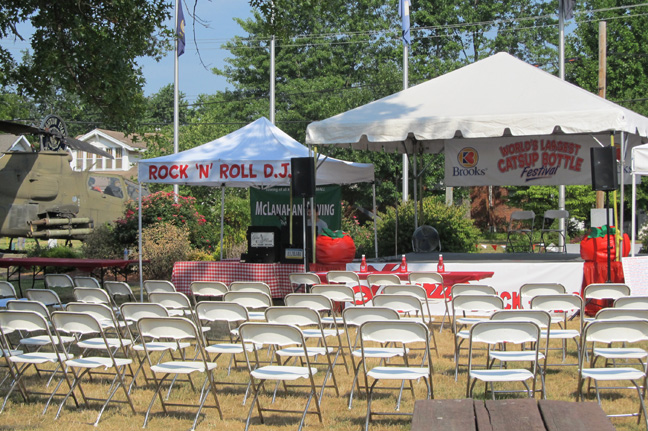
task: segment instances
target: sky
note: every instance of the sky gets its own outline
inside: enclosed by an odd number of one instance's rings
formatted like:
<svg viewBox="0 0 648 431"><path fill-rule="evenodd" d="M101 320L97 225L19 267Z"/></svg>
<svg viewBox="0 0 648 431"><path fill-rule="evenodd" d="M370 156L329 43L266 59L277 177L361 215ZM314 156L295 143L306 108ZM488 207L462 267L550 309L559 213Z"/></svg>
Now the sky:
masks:
<svg viewBox="0 0 648 431"><path fill-rule="evenodd" d="M252 16L252 9L247 0L196 0L196 14L204 25L196 23L194 36L194 24L192 16L187 6L193 9L194 0L185 0L184 14L186 23L186 42L185 53L180 57L179 70L179 91L185 94L185 99L190 103L196 99L199 94L211 94L230 87L224 78L212 74L211 68L225 66L224 59L231 54L222 48L220 46L235 36L247 36L233 18L245 19ZM163 86L174 83L174 53L170 52L159 62L149 58L142 58L137 62L142 68L146 82L144 90L146 96L156 93ZM0 39L0 43L17 58L21 58L21 52L30 48L28 37L33 33L33 29L29 23L23 23L17 28L26 41L17 41L7 38ZM174 19L170 19L167 24L169 28L175 28ZM205 65L201 64L198 54L198 49Z"/></svg>
<svg viewBox="0 0 648 431"><path fill-rule="evenodd" d="M246 19L252 16L252 9L247 0L198 0L196 7L196 14L205 25L197 23L195 27L196 34L194 39L194 25L193 20L187 8L184 8L186 41L185 53L179 58L179 91L185 94L186 101L193 102L199 94L211 94L230 87L224 78L214 75L210 69L216 67L222 68L225 64L224 59L230 55L229 51L221 49L221 45L236 36L247 36L241 28L234 20L234 18ZM144 88L146 97L157 92L161 87L174 82L174 54L171 52L159 62L149 59L143 59L139 62L147 82ZM185 4L193 9L194 2L189 0ZM198 54L199 49L205 67L201 62ZM172 28L174 24L172 19L168 24Z"/></svg>

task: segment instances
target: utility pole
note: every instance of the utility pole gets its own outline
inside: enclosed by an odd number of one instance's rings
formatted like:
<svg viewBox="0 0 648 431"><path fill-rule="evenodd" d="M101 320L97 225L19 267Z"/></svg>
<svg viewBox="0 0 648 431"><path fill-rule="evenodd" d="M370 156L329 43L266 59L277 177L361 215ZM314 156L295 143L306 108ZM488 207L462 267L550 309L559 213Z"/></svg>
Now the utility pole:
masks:
<svg viewBox="0 0 648 431"><path fill-rule="evenodd" d="M599 21L599 44L598 48L599 54L599 61L598 94L601 98L606 98L606 56L607 34L607 26L606 21ZM604 191L596 191L596 208L600 209L604 208Z"/></svg>

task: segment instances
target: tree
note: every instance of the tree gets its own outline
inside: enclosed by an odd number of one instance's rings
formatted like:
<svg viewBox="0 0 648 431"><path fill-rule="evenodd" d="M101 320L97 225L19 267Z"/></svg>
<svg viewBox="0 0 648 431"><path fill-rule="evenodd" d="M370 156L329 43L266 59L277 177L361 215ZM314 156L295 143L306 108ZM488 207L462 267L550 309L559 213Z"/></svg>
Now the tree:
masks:
<svg viewBox="0 0 648 431"><path fill-rule="evenodd" d="M62 91L78 96L80 102L98 108L106 121L116 128L126 129L138 119L144 103L142 92L143 75L135 60L143 55L159 58L169 49L172 32L162 26L170 16L169 5L165 0L90 0L83 2L53 2L45 0L5 0L0 5L0 36L24 39L17 29L17 24L28 20L35 29L31 39L31 61L26 62L12 57L8 50L0 46L0 85L15 85L18 91L31 96L37 101L46 95Z"/></svg>

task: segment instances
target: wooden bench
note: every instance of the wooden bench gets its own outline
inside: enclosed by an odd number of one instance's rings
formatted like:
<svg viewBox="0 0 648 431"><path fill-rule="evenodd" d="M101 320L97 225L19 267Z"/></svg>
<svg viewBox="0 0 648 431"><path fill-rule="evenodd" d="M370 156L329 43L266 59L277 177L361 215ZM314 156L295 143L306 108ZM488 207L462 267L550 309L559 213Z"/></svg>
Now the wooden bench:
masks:
<svg viewBox="0 0 648 431"><path fill-rule="evenodd" d="M576 402L528 399L490 400L456 399L458 400L416 400L411 427L411 431L430 431L434 430L451 431L596 431L615 431L614 426L599 405L594 402Z"/></svg>

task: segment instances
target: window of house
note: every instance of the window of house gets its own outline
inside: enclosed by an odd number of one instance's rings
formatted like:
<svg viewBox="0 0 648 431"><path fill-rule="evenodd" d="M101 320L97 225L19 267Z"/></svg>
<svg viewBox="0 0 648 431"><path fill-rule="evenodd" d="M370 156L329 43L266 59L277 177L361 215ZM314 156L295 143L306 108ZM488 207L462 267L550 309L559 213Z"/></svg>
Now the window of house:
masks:
<svg viewBox="0 0 648 431"><path fill-rule="evenodd" d="M122 148L115 148L114 151L114 159L113 161L114 165L114 169L119 170L123 169L123 152Z"/></svg>
<svg viewBox="0 0 648 431"><path fill-rule="evenodd" d="M77 150L75 156L76 160L75 163L76 169L80 171L83 170L83 163L85 155L83 151L81 151Z"/></svg>

